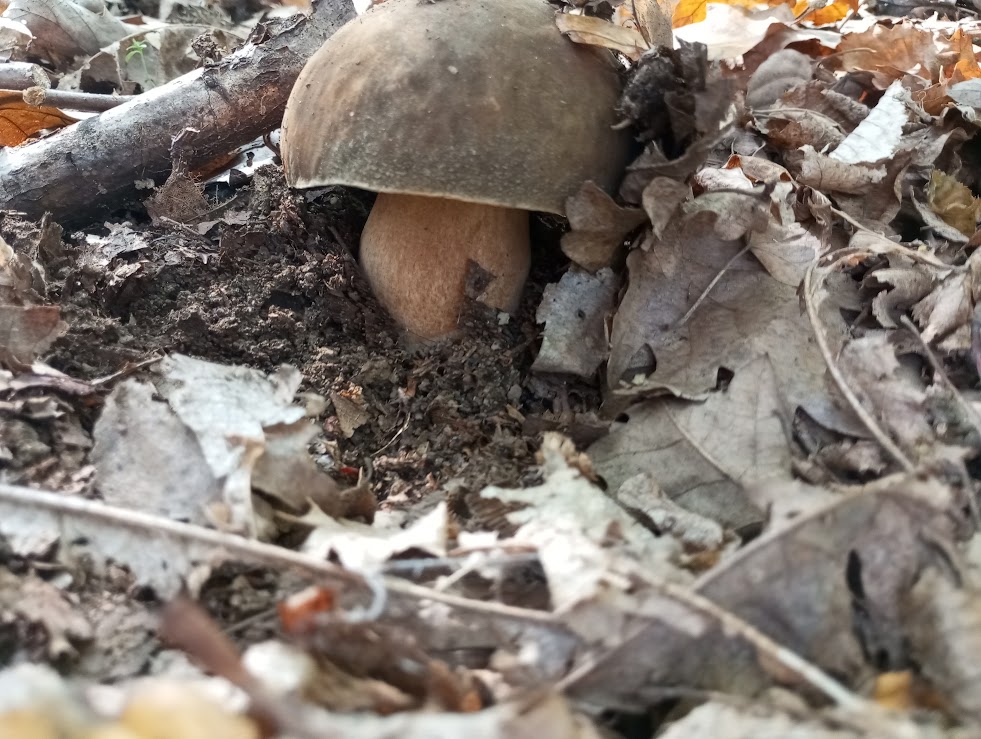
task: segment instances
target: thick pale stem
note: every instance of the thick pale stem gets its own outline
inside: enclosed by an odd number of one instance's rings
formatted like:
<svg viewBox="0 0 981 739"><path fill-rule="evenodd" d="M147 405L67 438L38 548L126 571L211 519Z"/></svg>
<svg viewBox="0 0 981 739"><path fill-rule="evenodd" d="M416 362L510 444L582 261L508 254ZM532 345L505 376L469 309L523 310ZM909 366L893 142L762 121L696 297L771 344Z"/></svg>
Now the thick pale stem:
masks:
<svg viewBox="0 0 981 739"><path fill-rule="evenodd" d="M435 198L381 193L378 197L361 237L361 263L370 284L380 302L405 329L423 339L435 339L455 331L464 303L464 291L471 260L494 278L479 297L480 301L498 310L513 312L518 306L530 264L529 228L527 211Z"/></svg>

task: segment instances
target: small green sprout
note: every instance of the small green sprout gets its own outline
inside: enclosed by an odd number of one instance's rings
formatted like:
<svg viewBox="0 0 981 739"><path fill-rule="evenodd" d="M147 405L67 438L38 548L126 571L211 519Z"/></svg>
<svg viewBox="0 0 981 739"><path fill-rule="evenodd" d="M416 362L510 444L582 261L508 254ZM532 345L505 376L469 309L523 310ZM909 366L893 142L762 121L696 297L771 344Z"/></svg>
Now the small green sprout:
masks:
<svg viewBox="0 0 981 739"><path fill-rule="evenodd" d="M134 56L138 56L141 61L146 80L148 81L150 76L146 63L144 52L149 46L146 41L139 39L133 39L127 48L127 52L125 56L126 63L129 63Z"/></svg>

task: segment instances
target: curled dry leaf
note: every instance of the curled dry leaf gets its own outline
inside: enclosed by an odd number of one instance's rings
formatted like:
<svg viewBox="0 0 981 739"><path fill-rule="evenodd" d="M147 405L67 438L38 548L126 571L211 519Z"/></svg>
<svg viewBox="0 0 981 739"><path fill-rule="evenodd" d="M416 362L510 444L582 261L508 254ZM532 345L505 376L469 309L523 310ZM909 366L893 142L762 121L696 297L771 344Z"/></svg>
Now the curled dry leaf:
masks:
<svg viewBox="0 0 981 739"><path fill-rule="evenodd" d="M930 342L947 337L956 332L960 334L960 348L966 351L969 341L969 333L968 328L979 291L979 281L981 281L981 259L972 254L967 265L967 270L949 274L943 278L938 287L923 297L913 308L913 317L923 329L923 339Z"/></svg>
<svg viewBox="0 0 981 739"><path fill-rule="evenodd" d="M877 292L872 303L873 315L883 328L898 328L901 324L901 318L913 306L929 294L938 280L938 276L931 271L920 269L909 259L900 254L886 255L887 265L872 271L863 279L863 286Z"/></svg>
<svg viewBox="0 0 981 739"><path fill-rule="evenodd" d="M873 164L856 164L839 161L817 151L810 144L800 148L800 156L792 163L797 171L797 178L800 183L818 190L854 194L865 194L871 186L879 183L887 178L886 166Z"/></svg>
<svg viewBox="0 0 981 739"><path fill-rule="evenodd" d="M560 31L574 42L607 48L621 53L633 60L637 60L648 47L647 41L637 29L619 26L594 16L575 15L564 13L556 13L556 24Z"/></svg>
<svg viewBox="0 0 981 739"><path fill-rule="evenodd" d="M981 212L981 199L975 197L969 188L941 170L933 169L926 190L928 204L932 211L941 217L944 222L958 230L963 235L969 238L975 233Z"/></svg>
<svg viewBox="0 0 981 739"><path fill-rule="evenodd" d="M865 119L848 135L830 155L832 159L851 164L874 164L894 156L900 146L904 129L910 118L909 107L911 103L909 92L898 81L892 83L880 100Z"/></svg>

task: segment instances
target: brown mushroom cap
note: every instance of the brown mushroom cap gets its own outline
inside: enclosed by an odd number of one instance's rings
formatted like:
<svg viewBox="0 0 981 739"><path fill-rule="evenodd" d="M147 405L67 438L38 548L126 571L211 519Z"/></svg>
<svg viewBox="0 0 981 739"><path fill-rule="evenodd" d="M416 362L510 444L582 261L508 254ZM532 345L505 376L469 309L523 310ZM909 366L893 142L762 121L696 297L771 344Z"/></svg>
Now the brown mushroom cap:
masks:
<svg viewBox="0 0 981 739"><path fill-rule="evenodd" d="M297 188L342 184L380 192L411 194L565 214L565 199L589 179L610 191L617 185L628 157L629 134L612 130L620 84L609 54L575 44L562 36L554 25L554 10L541 0L386 0L336 32L305 66L290 96L283 123L282 152L288 183Z"/></svg>

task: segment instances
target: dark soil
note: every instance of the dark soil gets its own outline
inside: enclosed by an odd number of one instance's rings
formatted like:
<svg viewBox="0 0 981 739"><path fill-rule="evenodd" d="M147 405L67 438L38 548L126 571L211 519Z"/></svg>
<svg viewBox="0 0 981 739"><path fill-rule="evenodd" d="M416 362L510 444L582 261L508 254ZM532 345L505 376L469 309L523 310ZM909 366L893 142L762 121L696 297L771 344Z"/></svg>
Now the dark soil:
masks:
<svg viewBox="0 0 981 739"><path fill-rule="evenodd" d="M367 422L346 435L334 403L321 418L323 436L311 451L332 474L346 482L360 470L370 470L372 489L387 504L420 500L440 490L473 491L489 484L513 486L535 480L534 455L542 429L570 427L578 413L597 409L600 397L595 389L529 374L540 334L533 317L543 287L565 268L557 245L558 225L537 220L535 266L521 311L504 325L476 309L458 339L408 351L384 311L377 305L359 271L354 253L372 195L336 187L308 194L288 191L277 168L267 167L215 211L226 217L201 236L197 227L162 218L151 224L145 215L131 216L129 226L148 246L112 256L108 264L92 258L89 236L107 235L107 223L65 236L65 253L47 259L50 301L60 302L69 328L45 361L72 377L89 380L114 374L135 363L170 352L270 371L285 363L298 367L305 377L304 389L324 396L354 398L367 409ZM97 496L97 484L86 461L86 438L99 411L98 399L59 398L58 418L19 418L29 455L9 461L3 476L9 482L66 487ZM36 242L36 225L7 218L1 232L15 246ZM56 427L71 429L70 444Z"/></svg>

